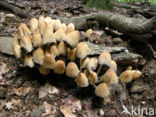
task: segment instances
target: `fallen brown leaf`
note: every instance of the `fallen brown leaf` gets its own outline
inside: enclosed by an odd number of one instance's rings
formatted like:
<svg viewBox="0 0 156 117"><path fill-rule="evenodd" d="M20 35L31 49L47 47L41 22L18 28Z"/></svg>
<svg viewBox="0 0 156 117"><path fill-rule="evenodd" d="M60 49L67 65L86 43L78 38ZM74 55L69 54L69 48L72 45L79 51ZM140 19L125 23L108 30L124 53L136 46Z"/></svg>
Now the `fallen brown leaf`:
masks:
<svg viewBox="0 0 156 117"><path fill-rule="evenodd" d="M59 90L57 88L53 86L48 83L46 84L45 85L40 87L39 94L39 98L43 98L47 96L49 94L59 94Z"/></svg>
<svg viewBox="0 0 156 117"><path fill-rule="evenodd" d="M74 114L73 114L70 107L64 105L60 107L60 110L64 116L65 117L78 117Z"/></svg>
<svg viewBox="0 0 156 117"><path fill-rule="evenodd" d="M31 88L32 87L23 88L25 87L21 87L15 90L15 94L19 96L25 96L26 95L30 92Z"/></svg>
<svg viewBox="0 0 156 117"><path fill-rule="evenodd" d="M2 65L0 67L0 80L4 77L2 75L8 72L10 70L6 67L8 66L4 63L2 63Z"/></svg>
<svg viewBox="0 0 156 117"><path fill-rule="evenodd" d="M51 105L45 101L44 100L43 106L45 109L45 113L42 114L42 116L47 116L52 114L51 107L53 106Z"/></svg>

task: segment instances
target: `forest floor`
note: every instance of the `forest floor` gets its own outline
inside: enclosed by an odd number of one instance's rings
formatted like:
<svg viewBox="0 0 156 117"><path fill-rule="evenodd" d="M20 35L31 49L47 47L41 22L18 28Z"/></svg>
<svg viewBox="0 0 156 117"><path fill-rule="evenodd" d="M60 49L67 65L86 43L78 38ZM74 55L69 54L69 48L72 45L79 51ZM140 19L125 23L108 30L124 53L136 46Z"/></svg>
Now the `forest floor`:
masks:
<svg viewBox="0 0 156 117"><path fill-rule="evenodd" d="M135 68L141 70L143 74L141 78L131 83L127 87L127 95L129 96L129 100L123 93L122 97L117 96L117 94L112 94L110 100L104 100L95 96L93 88L90 86L86 88L78 88L74 82L63 75L58 75L51 73L47 76L43 76L39 74L38 70L34 69L24 68L18 66L20 66L13 56L4 54L5 53L0 52L0 117L7 117L5 116L14 117L24 117L28 116L33 117L41 117L39 116L48 117L95 117L105 116L111 117L119 116L125 117L131 115L122 114L123 109L123 105L130 110L133 106L137 109L136 113L138 114L138 108L147 108L148 112L150 108L155 109L155 117L156 115L156 61L153 59L148 60L148 57L144 56L140 65ZM13 1L6 0L22 9L29 10L36 18L40 15L48 16L52 14L57 15L63 17L70 17L82 15L101 11L105 13L105 10L97 10L93 8L87 8L81 0L39 0L26 1L28 0L11 0ZM125 37L115 36L111 33L107 33L107 29L104 29L100 27L91 27L96 31L95 37L89 39L90 42L98 44L102 44L105 46L118 46L127 47L130 52L137 53L136 49L134 48L129 39ZM15 15L7 10L0 8L0 36L13 36L17 30L18 23L23 22L27 22L31 19L27 18L25 19ZM142 17L151 18L156 11L156 6L144 5L135 5L129 4L128 8L116 7L110 12L119 13L128 17ZM139 8L147 9L144 13L139 10L133 10L135 8ZM98 34L103 34L102 38L99 37ZM145 113L144 111L144 116L149 116Z"/></svg>

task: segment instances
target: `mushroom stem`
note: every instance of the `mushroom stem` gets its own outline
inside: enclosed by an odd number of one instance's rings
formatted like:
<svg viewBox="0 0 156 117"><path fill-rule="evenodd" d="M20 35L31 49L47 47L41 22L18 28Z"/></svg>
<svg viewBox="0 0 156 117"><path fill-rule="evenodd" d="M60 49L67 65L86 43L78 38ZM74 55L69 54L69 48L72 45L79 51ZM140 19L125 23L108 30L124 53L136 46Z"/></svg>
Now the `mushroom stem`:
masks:
<svg viewBox="0 0 156 117"><path fill-rule="evenodd" d="M129 98L128 92L126 86L126 84L122 82L121 83L124 89L124 91L126 94L127 99L129 103L131 103L130 96Z"/></svg>
<svg viewBox="0 0 156 117"><path fill-rule="evenodd" d="M98 76L102 68L102 66L101 64L97 72L97 74Z"/></svg>

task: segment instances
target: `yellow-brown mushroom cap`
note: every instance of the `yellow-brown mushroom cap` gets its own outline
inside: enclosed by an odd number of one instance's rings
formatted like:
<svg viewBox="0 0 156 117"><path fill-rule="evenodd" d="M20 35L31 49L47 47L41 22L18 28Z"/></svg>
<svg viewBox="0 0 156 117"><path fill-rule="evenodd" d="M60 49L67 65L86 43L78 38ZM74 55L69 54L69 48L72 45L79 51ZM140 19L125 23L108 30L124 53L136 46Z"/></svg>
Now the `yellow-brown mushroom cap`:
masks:
<svg viewBox="0 0 156 117"><path fill-rule="evenodd" d="M59 55L66 55L67 53L67 45L63 42L65 41L61 41L58 46L58 51Z"/></svg>
<svg viewBox="0 0 156 117"><path fill-rule="evenodd" d="M93 30L92 29L88 29L85 34L86 39L87 38L91 38L90 37L93 32Z"/></svg>
<svg viewBox="0 0 156 117"><path fill-rule="evenodd" d="M140 78L141 74L142 75L141 71L137 70L132 70L133 78L133 80L135 80L139 78Z"/></svg>
<svg viewBox="0 0 156 117"><path fill-rule="evenodd" d="M95 70L97 68L98 62L97 58L93 58L95 57L91 58L90 57L88 64L87 63L87 68L90 73L94 71L92 70Z"/></svg>
<svg viewBox="0 0 156 117"><path fill-rule="evenodd" d="M55 57L59 55L59 53L57 47L54 45L50 47L50 53Z"/></svg>
<svg viewBox="0 0 156 117"><path fill-rule="evenodd" d="M80 71L79 70L77 66L74 62L69 62L66 69L66 76L70 77L71 78L76 78L78 75Z"/></svg>
<svg viewBox="0 0 156 117"><path fill-rule="evenodd" d="M89 74L89 80L90 84L94 84L98 82L98 77L96 73L97 72L93 72Z"/></svg>
<svg viewBox="0 0 156 117"><path fill-rule="evenodd" d="M44 68L50 69L54 69L55 67L55 63L56 65L55 59L53 55L47 53L47 55L46 53L43 61L43 64L42 64Z"/></svg>
<svg viewBox="0 0 156 117"><path fill-rule="evenodd" d="M63 39L66 43L68 43L72 48L73 46L73 48L77 46L78 42L79 42L80 34L78 30L75 30L67 34L66 35Z"/></svg>
<svg viewBox="0 0 156 117"><path fill-rule="evenodd" d="M89 64L89 57L84 58L86 59L80 60L80 69L87 68L88 62Z"/></svg>
<svg viewBox="0 0 156 117"><path fill-rule="evenodd" d="M21 58L21 49L20 45L17 45L13 46L13 51L16 58L17 59Z"/></svg>
<svg viewBox="0 0 156 117"><path fill-rule="evenodd" d="M109 69L110 70L107 70L105 74L101 77L101 81L109 84L118 84L118 79L116 74L113 70Z"/></svg>
<svg viewBox="0 0 156 117"><path fill-rule="evenodd" d="M54 71L55 73L59 74L63 74L66 68L65 63L64 61L60 60L59 59L56 63L56 65Z"/></svg>
<svg viewBox="0 0 156 117"><path fill-rule="evenodd" d="M77 46L76 56L80 59L84 59L87 55L89 55L91 50L89 49L88 45L84 42L80 42Z"/></svg>
<svg viewBox="0 0 156 117"><path fill-rule="evenodd" d="M35 30L32 37L32 41L33 47L41 47L42 45L42 39L41 34L40 34L38 29L36 30Z"/></svg>
<svg viewBox="0 0 156 117"><path fill-rule="evenodd" d="M110 95L110 92L108 87L106 83L102 83L98 85L95 89L95 95L99 97L104 98Z"/></svg>
<svg viewBox="0 0 156 117"><path fill-rule="evenodd" d="M36 18L32 18L30 21L30 29L32 33L37 29L38 29L38 20Z"/></svg>
<svg viewBox="0 0 156 117"><path fill-rule="evenodd" d="M121 82L126 83L132 82L131 81L133 77L133 72L131 70L127 70L123 72L122 72L120 76L120 78Z"/></svg>
<svg viewBox="0 0 156 117"><path fill-rule="evenodd" d="M22 46L27 52L31 52L33 49L32 42L30 36L23 36L23 39L22 37L20 44L21 44L21 48Z"/></svg>
<svg viewBox="0 0 156 117"><path fill-rule="evenodd" d="M75 25L73 23L69 23L67 27L71 27L74 31L75 29Z"/></svg>
<svg viewBox="0 0 156 117"><path fill-rule="evenodd" d="M128 70L132 70L132 66L129 66L125 69Z"/></svg>
<svg viewBox="0 0 156 117"><path fill-rule="evenodd" d="M100 65L104 65L104 64L108 66L110 66L111 62L111 56L109 52L103 52L103 54L102 52L98 58L98 61Z"/></svg>
<svg viewBox="0 0 156 117"><path fill-rule="evenodd" d="M75 48L71 50L69 48L68 51L68 59L72 61L75 61L76 59L76 48Z"/></svg>
<svg viewBox="0 0 156 117"><path fill-rule="evenodd" d="M84 73L80 73L76 79L76 82L77 86L82 87L87 87L89 84L88 79Z"/></svg>
<svg viewBox="0 0 156 117"><path fill-rule="evenodd" d="M40 66L39 69L40 74L44 75L48 75L50 73L50 69L47 69L42 66Z"/></svg>
<svg viewBox="0 0 156 117"><path fill-rule="evenodd" d="M88 70L86 68L83 72L87 77L89 77L89 73L90 74Z"/></svg>
<svg viewBox="0 0 156 117"><path fill-rule="evenodd" d="M44 52L42 48L38 48L34 51L33 52L33 61L38 64L42 65L44 58Z"/></svg>
<svg viewBox="0 0 156 117"><path fill-rule="evenodd" d="M110 69L114 71L115 73L117 70L117 65L115 61L113 60L111 60Z"/></svg>
<svg viewBox="0 0 156 117"><path fill-rule="evenodd" d="M33 59L32 61L32 56L30 55L25 55L24 60L24 66L29 66L27 67L33 68L34 66Z"/></svg>

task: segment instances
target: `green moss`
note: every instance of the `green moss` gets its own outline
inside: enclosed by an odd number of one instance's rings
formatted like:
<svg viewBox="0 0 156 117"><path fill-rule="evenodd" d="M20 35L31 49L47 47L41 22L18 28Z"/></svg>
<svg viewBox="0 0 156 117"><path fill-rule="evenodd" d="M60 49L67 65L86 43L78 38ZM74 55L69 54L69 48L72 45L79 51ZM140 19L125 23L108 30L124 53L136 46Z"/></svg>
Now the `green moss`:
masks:
<svg viewBox="0 0 156 117"><path fill-rule="evenodd" d="M89 2L87 4L88 7L94 7L100 9L112 9L113 6L110 0L89 0Z"/></svg>

